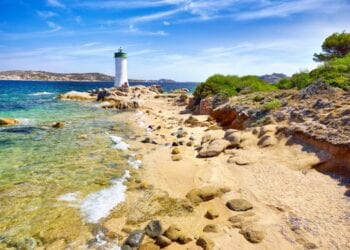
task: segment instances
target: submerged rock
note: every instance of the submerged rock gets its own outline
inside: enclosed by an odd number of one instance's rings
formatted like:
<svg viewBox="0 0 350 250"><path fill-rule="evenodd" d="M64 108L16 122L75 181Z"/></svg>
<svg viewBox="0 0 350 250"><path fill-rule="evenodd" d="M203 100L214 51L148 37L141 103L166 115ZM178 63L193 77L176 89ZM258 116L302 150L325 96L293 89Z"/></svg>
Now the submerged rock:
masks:
<svg viewBox="0 0 350 250"><path fill-rule="evenodd" d="M171 245L172 241L168 238L164 236L161 235L161 236L156 237L156 239L155 244L161 247L162 248L164 248L170 245Z"/></svg>
<svg viewBox="0 0 350 250"><path fill-rule="evenodd" d="M96 100L96 96L93 95L87 92L71 91L60 95L57 97L58 99L75 100Z"/></svg>
<svg viewBox="0 0 350 250"><path fill-rule="evenodd" d="M0 118L0 126L5 126L18 124L19 122L18 120L11 118Z"/></svg>
<svg viewBox="0 0 350 250"><path fill-rule="evenodd" d="M51 126L54 128L63 128L64 127L64 123L62 122L57 122Z"/></svg>
<svg viewBox="0 0 350 250"><path fill-rule="evenodd" d="M245 211L249 210L253 208L253 205L251 203L244 199L232 199L226 203L226 205L230 210L237 211Z"/></svg>

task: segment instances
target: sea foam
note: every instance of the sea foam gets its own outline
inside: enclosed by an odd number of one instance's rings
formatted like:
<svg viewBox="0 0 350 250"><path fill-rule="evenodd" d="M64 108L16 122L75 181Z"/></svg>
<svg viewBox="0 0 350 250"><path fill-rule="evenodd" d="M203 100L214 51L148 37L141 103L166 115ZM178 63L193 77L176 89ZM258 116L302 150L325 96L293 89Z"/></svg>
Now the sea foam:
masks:
<svg viewBox="0 0 350 250"><path fill-rule="evenodd" d="M29 94L27 95L34 96L47 95L51 95L56 93L49 92L43 91L45 92L38 92Z"/></svg>
<svg viewBox="0 0 350 250"><path fill-rule="evenodd" d="M126 197L125 192L127 188L123 183L126 179L130 177L129 171L126 171L124 175L120 178L112 181L112 185L110 187L106 188L94 193L89 194L83 201L80 206L80 208L88 223L96 223L102 218L106 217L115 206L124 201Z"/></svg>
<svg viewBox="0 0 350 250"><path fill-rule="evenodd" d="M129 145L123 141L121 137L117 136L110 136L111 139L113 143L114 143L113 148L120 150L127 150L129 147Z"/></svg>

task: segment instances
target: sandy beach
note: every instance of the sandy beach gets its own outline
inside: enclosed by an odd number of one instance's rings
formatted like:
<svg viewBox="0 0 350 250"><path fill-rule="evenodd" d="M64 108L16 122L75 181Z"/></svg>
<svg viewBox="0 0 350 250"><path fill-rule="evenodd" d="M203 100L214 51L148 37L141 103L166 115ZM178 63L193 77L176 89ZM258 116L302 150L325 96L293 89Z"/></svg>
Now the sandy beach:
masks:
<svg viewBox="0 0 350 250"><path fill-rule="evenodd" d="M131 148L142 160L142 167L134 173L128 184L127 198L125 203L117 207L105 222L107 234L115 234L122 242L132 230L144 228L150 220L159 219L165 229L172 225L178 226L191 240L186 244L173 243L164 249L201 249L196 243L196 239L203 235L213 242L213 249L349 249L350 243L349 199L343 195L347 188L340 185L338 180L311 168L320 161L316 154L306 150L300 145L287 145L288 138L274 136L275 125L266 126L268 133L273 137L274 143L268 147L261 147L257 145L259 138L249 129L237 132L242 142L238 149L230 149L216 157L198 158L198 150L203 136L209 134L216 138L223 138L225 131L221 128L207 131L209 127L193 127L185 126L184 122L191 114L181 114L185 107L177 104L175 98L162 97L158 99L151 95L142 99L142 109L130 115L128 120L136 132L134 141L130 141ZM189 205L185 195L191 190L204 187L216 188L228 187L231 191L207 201ZM242 216L245 212L232 211L224 204L231 199L245 199L252 204L251 214L237 224L228 220L234 216ZM248 227L263 233L263 240L257 244L251 243L239 232ZM218 217L212 220L205 217L209 209L215 210ZM181 159L174 160L172 152L174 148L178 148ZM206 121L208 116L195 116L201 121ZM202 232L207 225L214 229L209 232ZM154 242L147 235L143 242ZM185 136L176 137L178 131L184 132ZM149 138L151 143L141 143L144 138ZM193 143L186 145L191 139ZM184 145L175 146L179 142Z"/></svg>

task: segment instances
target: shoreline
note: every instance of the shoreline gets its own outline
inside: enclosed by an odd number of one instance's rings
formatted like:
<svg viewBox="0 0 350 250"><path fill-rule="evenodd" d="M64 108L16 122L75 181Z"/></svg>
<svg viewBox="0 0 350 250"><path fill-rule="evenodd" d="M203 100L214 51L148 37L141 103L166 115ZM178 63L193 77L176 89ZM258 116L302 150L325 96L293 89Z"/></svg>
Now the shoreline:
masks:
<svg viewBox="0 0 350 250"><path fill-rule="evenodd" d="M125 200L114 207L107 216L99 220L98 229L92 231L98 242L101 238L105 247L120 245L138 230L143 230L153 219L161 222L163 231L177 228L182 237L171 239L169 245L163 249L204 249L199 245L203 241L210 245L210 249L316 249L346 249L350 242L350 235L345 234L350 230L350 218L348 214L350 203L344 194L348 188L343 185L339 185L339 181L314 169L314 165L321 161L315 152L305 150L302 144L288 144L290 138L275 134L278 129L275 124L258 127L258 133L252 128L231 131L234 138L239 138L237 145L231 148L224 149L215 157L198 157L205 145L204 138L211 134L211 140L225 143L229 129L225 129L207 115L194 116L198 122L188 123L192 114L184 111L188 103L181 101L182 93L161 94L155 89L142 86L130 87L131 91L127 96L140 96L132 102L125 96L106 96L102 103L105 108L121 107L135 110L130 112L121 112L108 118L116 122L122 120L132 133L125 137L115 134L113 140L116 146L115 150L128 148L124 153L130 167L130 177L121 184L126 186ZM245 211L234 211L226 204L233 199L239 199L253 206ZM71 92L59 96L64 99L93 100L88 93L77 95ZM267 146L260 146L262 128L271 140ZM159 244L158 239L145 235L142 244ZM132 158L139 161L140 166L135 169L129 161ZM62 240L58 240L49 244L54 246ZM198 202L198 197L208 197ZM69 247L70 241L61 245Z"/></svg>

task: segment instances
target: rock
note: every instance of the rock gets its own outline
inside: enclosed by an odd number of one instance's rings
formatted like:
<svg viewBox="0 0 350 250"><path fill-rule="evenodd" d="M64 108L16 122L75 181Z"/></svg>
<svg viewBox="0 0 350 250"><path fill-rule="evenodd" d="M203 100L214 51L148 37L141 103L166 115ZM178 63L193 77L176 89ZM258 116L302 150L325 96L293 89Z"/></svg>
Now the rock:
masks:
<svg viewBox="0 0 350 250"><path fill-rule="evenodd" d="M213 139L211 134L207 134L203 136L201 140L201 145L203 145L205 143L209 142Z"/></svg>
<svg viewBox="0 0 350 250"><path fill-rule="evenodd" d="M140 142L144 143L151 143L152 142L150 138L147 137Z"/></svg>
<svg viewBox="0 0 350 250"><path fill-rule="evenodd" d="M57 97L58 99L75 100L96 100L96 96L89 94L91 93L85 92L71 91L60 95Z"/></svg>
<svg viewBox="0 0 350 250"><path fill-rule="evenodd" d="M210 209L209 208L205 215L206 218L209 219L213 220L214 219L219 217L219 214L216 210Z"/></svg>
<svg viewBox="0 0 350 250"><path fill-rule="evenodd" d="M132 232L125 241L124 244L124 245L128 245L132 247L139 247L142 242L145 235L144 231L140 230L136 230Z"/></svg>
<svg viewBox="0 0 350 250"><path fill-rule="evenodd" d="M5 126L18 124L19 122L18 120L11 118L0 118L0 126Z"/></svg>
<svg viewBox="0 0 350 250"><path fill-rule="evenodd" d="M235 215L229 218L228 221L230 221L232 223L233 227L240 228L244 227L243 226L246 222L250 223L253 216L254 218L255 214L255 213L251 211L247 211L249 212L240 213L242 214Z"/></svg>
<svg viewBox="0 0 350 250"><path fill-rule="evenodd" d="M213 99L212 97L208 97L206 98L201 100L199 106L199 115L210 115L212 113L213 109Z"/></svg>
<svg viewBox="0 0 350 250"><path fill-rule="evenodd" d="M311 242L308 242L304 244L305 249L316 249L317 247L317 245Z"/></svg>
<svg viewBox="0 0 350 250"><path fill-rule="evenodd" d="M280 122L285 120L286 119L286 115L282 112L278 111L279 112L275 112L273 115L276 121L276 122Z"/></svg>
<svg viewBox="0 0 350 250"><path fill-rule="evenodd" d="M191 241L192 241L192 238L189 237L184 234L180 228L175 225L171 225L164 233L164 235L172 241L175 241L181 244L186 244Z"/></svg>
<svg viewBox="0 0 350 250"><path fill-rule="evenodd" d="M261 137L257 144L258 146L262 147L266 147L270 146L274 144L273 139L270 135L266 135L262 137Z"/></svg>
<svg viewBox="0 0 350 250"><path fill-rule="evenodd" d="M188 141L186 144L186 146L190 147L194 145L193 141Z"/></svg>
<svg viewBox="0 0 350 250"><path fill-rule="evenodd" d="M171 245L172 241L168 238L164 236L158 236L156 239L155 244L161 247L162 248L164 248L170 245Z"/></svg>
<svg viewBox="0 0 350 250"><path fill-rule="evenodd" d="M245 211L249 210L253 208L253 205L251 203L244 199L232 199L226 203L226 206L230 209L234 211Z"/></svg>
<svg viewBox="0 0 350 250"><path fill-rule="evenodd" d="M218 229L217 225L213 224L209 224L207 225L203 228L203 232L217 233L218 231Z"/></svg>
<svg viewBox="0 0 350 250"><path fill-rule="evenodd" d="M77 138L81 140L85 140L88 139L88 135L86 134L82 134L77 137Z"/></svg>
<svg viewBox="0 0 350 250"><path fill-rule="evenodd" d="M322 99L317 99L315 103L313 104L313 108L317 109L321 109L326 108L331 106L331 103L329 102L327 102Z"/></svg>
<svg viewBox="0 0 350 250"><path fill-rule="evenodd" d="M37 247L37 243L35 239L31 237L27 237L29 238L24 238L20 240L20 241L17 245L17 249L22 250L35 250Z"/></svg>
<svg viewBox="0 0 350 250"><path fill-rule="evenodd" d="M64 123L62 122L57 122L51 126L54 128L63 128L64 127Z"/></svg>
<svg viewBox="0 0 350 250"><path fill-rule="evenodd" d="M235 164L240 166L244 166L249 164L249 161L242 159L239 159L235 160L234 164L235 162Z"/></svg>
<svg viewBox="0 0 350 250"><path fill-rule="evenodd" d="M149 237L154 238L160 236L162 234L163 230L161 223L159 220L153 220L149 222L145 229L145 232Z"/></svg>
<svg viewBox="0 0 350 250"><path fill-rule="evenodd" d="M217 197L221 197L224 194L231 191L231 189L227 187L219 187L221 188L211 186L207 186L205 187L192 189L191 191L186 194L186 198L190 200L190 201L194 203L198 203L208 201L213 199Z"/></svg>
<svg viewBox="0 0 350 250"><path fill-rule="evenodd" d="M135 248L130 247L132 246L126 245L122 245L121 250L134 250Z"/></svg>
<svg viewBox="0 0 350 250"><path fill-rule="evenodd" d="M184 123L185 125L189 127L193 127L200 126L201 124L201 122L196 118L192 116L191 116L185 120Z"/></svg>
<svg viewBox="0 0 350 250"><path fill-rule="evenodd" d="M237 157L233 156L231 156L227 159L227 163L233 164L231 163L236 163L236 159L235 158Z"/></svg>
<svg viewBox="0 0 350 250"><path fill-rule="evenodd" d="M159 250L160 248L159 246L151 242L150 242L143 244L137 249L142 250Z"/></svg>
<svg viewBox="0 0 350 250"><path fill-rule="evenodd" d="M171 154L175 155L180 154L180 152L179 148L175 147L174 149L173 147Z"/></svg>
<svg viewBox="0 0 350 250"><path fill-rule="evenodd" d="M253 243L257 243L261 242L264 238L264 233L261 229L256 227L257 226L251 225L246 226L248 227L243 227L240 231L240 232L249 242Z"/></svg>
<svg viewBox="0 0 350 250"><path fill-rule="evenodd" d="M300 123L305 121L303 115L298 112L299 111L294 110L290 112L290 120L293 121Z"/></svg>
<svg viewBox="0 0 350 250"><path fill-rule="evenodd" d="M214 245L213 241L212 241L205 236L201 235L203 236L201 236L197 239L196 244L197 245L201 247L205 250L210 250L214 249Z"/></svg>
<svg viewBox="0 0 350 250"><path fill-rule="evenodd" d="M173 160L171 161L181 161L182 159L181 155L172 155L171 159Z"/></svg>
<svg viewBox="0 0 350 250"><path fill-rule="evenodd" d="M314 83L301 90L299 93L299 98L304 99L306 99L312 96L318 96L321 94L327 94L330 96L332 96L335 92L335 90L331 85L318 81Z"/></svg>
<svg viewBox="0 0 350 250"><path fill-rule="evenodd" d="M202 148L199 152L199 156L202 157L213 157L218 155L224 151L230 144L231 143L226 140L222 139L216 139L208 143L204 143L202 146Z"/></svg>
<svg viewBox="0 0 350 250"><path fill-rule="evenodd" d="M230 129L225 132L224 139L228 140L230 142L230 146L232 147L236 147L240 145L241 139L240 134L236 132L238 132L238 130Z"/></svg>

